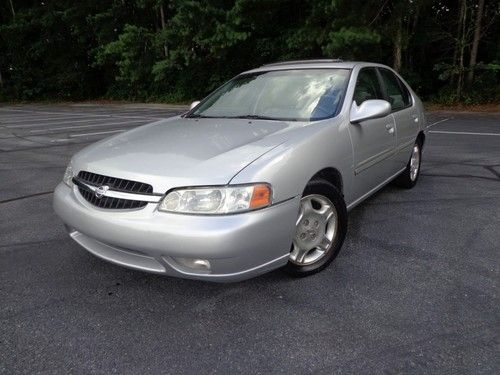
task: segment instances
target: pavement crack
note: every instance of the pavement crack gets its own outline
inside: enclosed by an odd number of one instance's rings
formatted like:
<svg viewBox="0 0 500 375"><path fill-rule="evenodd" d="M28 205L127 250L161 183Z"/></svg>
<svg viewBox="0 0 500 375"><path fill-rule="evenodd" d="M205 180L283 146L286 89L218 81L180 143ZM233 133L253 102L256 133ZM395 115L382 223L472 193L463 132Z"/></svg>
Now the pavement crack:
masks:
<svg viewBox="0 0 500 375"><path fill-rule="evenodd" d="M488 166L483 166L483 168L490 172L498 178L496 179L500 179L500 174L497 170L496 172L495 166L498 166L496 165L486 165Z"/></svg>
<svg viewBox="0 0 500 375"><path fill-rule="evenodd" d="M31 194L26 195L14 198L3 200L0 201L0 204L7 203L19 200L35 197L45 195L51 194L54 192L52 191L45 191L47 192L42 192Z"/></svg>
<svg viewBox="0 0 500 375"><path fill-rule="evenodd" d="M500 179L500 175L496 178L488 177L484 176L480 176L465 174L450 175L440 174L435 174L423 173L420 175L428 177L434 177L453 178L472 178L483 179L493 181L497 181Z"/></svg>
<svg viewBox="0 0 500 375"><path fill-rule="evenodd" d="M15 133L12 133L12 134L15 138L23 140L27 142L30 142L42 145L46 145L51 143L42 142L34 140L28 138Z"/></svg>

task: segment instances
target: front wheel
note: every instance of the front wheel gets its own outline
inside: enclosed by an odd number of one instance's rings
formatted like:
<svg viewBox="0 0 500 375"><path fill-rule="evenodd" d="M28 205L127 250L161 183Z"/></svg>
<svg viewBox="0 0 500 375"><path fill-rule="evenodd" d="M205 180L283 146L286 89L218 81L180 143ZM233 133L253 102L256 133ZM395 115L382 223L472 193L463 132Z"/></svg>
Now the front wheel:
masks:
<svg viewBox="0 0 500 375"><path fill-rule="evenodd" d="M294 276L306 276L320 271L329 265L338 254L344 241L347 230L347 212L345 203L341 194L335 186L324 180L314 180L309 183L305 189L301 199L299 215L296 224L296 231L294 236L288 263L285 267L285 271Z"/></svg>

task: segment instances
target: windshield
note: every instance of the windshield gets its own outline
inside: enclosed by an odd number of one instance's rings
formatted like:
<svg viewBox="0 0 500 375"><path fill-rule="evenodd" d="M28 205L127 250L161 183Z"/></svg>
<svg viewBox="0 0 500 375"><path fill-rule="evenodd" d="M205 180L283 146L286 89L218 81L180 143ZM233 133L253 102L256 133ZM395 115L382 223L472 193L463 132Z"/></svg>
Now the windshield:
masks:
<svg viewBox="0 0 500 375"><path fill-rule="evenodd" d="M186 117L235 118L244 118L299 121L314 121L336 116L341 106L349 78L350 70L346 69L304 69L296 70L271 71L240 75L230 81L214 92L193 111Z"/></svg>

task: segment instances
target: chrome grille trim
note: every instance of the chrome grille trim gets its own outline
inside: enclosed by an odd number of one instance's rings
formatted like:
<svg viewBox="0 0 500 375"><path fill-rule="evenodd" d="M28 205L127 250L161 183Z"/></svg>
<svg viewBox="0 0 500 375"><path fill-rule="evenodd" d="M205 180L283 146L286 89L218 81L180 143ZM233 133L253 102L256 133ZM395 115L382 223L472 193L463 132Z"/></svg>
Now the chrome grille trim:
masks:
<svg viewBox="0 0 500 375"><path fill-rule="evenodd" d="M110 188L103 197L108 197L113 198L130 200L137 201L144 201L150 203L158 203L161 199L163 195L151 194L146 194L130 193L124 192ZM88 190L93 193L98 189L98 186L94 186L86 183L77 177L73 177L73 181L77 186Z"/></svg>
<svg viewBox="0 0 500 375"><path fill-rule="evenodd" d="M149 203L158 203L162 198L164 194L154 194L152 186L148 184L139 182L106 176L84 171L80 171L78 176L73 177L73 181L84 199L93 205L101 208L112 209L133 209L145 207Z"/></svg>
<svg viewBox="0 0 500 375"><path fill-rule="evenodd" d="M137 193L152 194L153 190L152 186L148 184L135 181L112 177L102 175L90 172L84 171L79 171L77 178L82 181L93 186L107 185L111 188L116 191L120 191L133 193Z"/></svg>

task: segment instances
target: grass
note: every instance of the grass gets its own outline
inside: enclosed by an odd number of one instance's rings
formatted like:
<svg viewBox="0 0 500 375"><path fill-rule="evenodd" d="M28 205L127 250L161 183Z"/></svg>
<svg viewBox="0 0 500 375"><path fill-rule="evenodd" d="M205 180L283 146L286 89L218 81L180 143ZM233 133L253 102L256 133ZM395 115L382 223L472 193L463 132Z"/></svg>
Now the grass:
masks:
<svg viewBox="0 0 500 375"><path fill-rule="evenodd" d="M480 104L462 104L460 103L449 105L438 104L429 102L425 102L424 105L426 111L443 111L466 112L500 112L500 103Z"/></svg>

